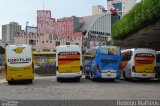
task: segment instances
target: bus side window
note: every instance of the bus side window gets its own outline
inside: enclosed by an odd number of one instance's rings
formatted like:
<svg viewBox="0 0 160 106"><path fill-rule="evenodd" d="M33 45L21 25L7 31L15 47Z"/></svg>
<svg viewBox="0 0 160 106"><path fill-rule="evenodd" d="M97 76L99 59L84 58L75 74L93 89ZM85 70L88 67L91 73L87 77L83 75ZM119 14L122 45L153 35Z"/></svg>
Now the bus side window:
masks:
<svg viewBox="0 0 160 106"><path fill-rule="evenodd" d="M132 53L130 50L127 54L127 60L129 61L131 59Z"/></svg>

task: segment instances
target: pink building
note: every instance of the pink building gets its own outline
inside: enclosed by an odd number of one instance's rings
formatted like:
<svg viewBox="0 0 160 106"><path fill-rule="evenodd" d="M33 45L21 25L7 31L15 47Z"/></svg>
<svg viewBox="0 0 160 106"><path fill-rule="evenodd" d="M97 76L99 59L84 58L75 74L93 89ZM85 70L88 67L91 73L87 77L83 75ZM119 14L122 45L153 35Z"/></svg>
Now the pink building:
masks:
<svg viewBox="0 0 160 106"><path fill-rule="evenodd" d="M53 18L51 18L51 11L49 10L38 10L37 13L37 33L27 33L27 39L26 36L26 32L22 31L23 32L18 32L16 36L14 38L14 44L31 44L33 48L33 50L38 51L55 51L57 45L81 45L82 47L82 32L79 31L80 28L83 24L83 18L75 17L76 16L61 18L62 19L57 19L57 21Z"/></svg>

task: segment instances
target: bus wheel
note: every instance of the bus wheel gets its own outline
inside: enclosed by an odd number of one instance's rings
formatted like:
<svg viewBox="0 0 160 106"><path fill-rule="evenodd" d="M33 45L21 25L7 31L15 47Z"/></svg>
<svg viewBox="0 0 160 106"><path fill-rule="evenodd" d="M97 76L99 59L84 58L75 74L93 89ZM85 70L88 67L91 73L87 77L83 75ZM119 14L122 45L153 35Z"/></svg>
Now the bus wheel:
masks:
<svg viewBox="0 0 160 106"><path fill-rule="evenodd" d="M125 75L125 71L123 71L123 76L124 80L128 81Z"/></svg>
<svg viewBox="0 0 160 106"><path fill-rule="evenodd" d="M80 78L76 78L76 81L79 82L80 82Z"/></svg>
<svg viewBox="0 0 160 106"><path fill-rule="evenodd" d="M31 85L32 81L33 80L28 80L28 84L29 82Z"/></svg>
<svg viewBox="0 0 160 106"><path fill-rule="evenodd" d="M59 78L57 78L57 82L60 82L61 79Z"/></svg>
<svg viewBox="0 0 160 106"><path fill-rule="evenodd" d="M85 78L87 79L91 78L87 75L85 75Z"/></svg>
<svg viewBox="0 0 160 106"><path fill-rule="evenodd" d="M13 81L8 81L8 84L11 85L13 84Z"/></svg>

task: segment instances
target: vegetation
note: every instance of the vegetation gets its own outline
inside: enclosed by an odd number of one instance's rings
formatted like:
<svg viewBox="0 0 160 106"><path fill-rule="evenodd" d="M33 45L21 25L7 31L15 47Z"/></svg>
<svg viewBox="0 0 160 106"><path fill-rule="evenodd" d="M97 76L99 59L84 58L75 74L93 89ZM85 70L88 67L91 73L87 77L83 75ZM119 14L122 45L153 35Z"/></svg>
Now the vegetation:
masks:
<svg viewBox="0 0 160 106"><path fill-rule="evenodd" d="M117 39L122 39L126 38L129 34L136 32L140 29L144 28L146 26L155 22L159 19L160 19L160 0L141 0L143 1L139 3L133 7L133 9L120 20L113 24L112 27L112 38L116 40Z"/></svg>

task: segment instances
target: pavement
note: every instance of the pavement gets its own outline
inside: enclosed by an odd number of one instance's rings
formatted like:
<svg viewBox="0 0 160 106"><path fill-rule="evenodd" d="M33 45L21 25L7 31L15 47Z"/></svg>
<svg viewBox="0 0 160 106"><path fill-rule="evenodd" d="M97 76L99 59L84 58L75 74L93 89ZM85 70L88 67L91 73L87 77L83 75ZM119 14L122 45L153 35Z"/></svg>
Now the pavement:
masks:
<svg viewBox="0 0 160 106"><path fill-rule="evenodd" d="M35 78L32 84L26 84L22 83L18 84L10 85L4 80L6 79L1 79L0 84L0 92L0 100L10 99L13 100L123 100L121 99L128 100L160 100L160 84L157 80L143 81L131 81L117 80L113 82L111 81L102 80L96 81L92 81L88 79L85 79L84 76L81 78L80 82L77 82L73 80L66 80L63 82L57 82L56 80L56 76L42 76L44 77L39 76L35 76Z"/></svg>

